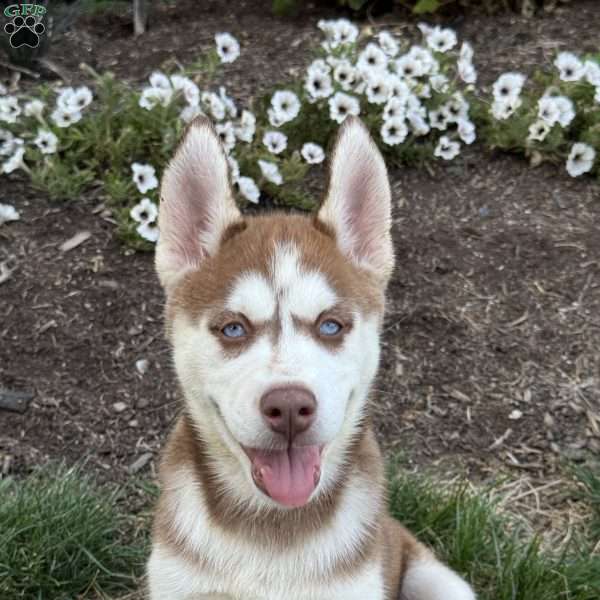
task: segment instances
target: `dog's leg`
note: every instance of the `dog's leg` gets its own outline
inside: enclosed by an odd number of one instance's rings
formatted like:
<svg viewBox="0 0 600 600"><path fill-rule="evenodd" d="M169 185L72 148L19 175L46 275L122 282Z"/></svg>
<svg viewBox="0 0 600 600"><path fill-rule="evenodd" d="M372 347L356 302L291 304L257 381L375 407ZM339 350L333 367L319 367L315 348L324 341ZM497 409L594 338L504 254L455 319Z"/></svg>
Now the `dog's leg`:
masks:
<svg viewBox="0 0 600 600"><path fill-rule="evenodd" d="M475 600L475 595L471 587L456 573L429 554L424 557L413 561L407 567L399 600Z"/></svg>

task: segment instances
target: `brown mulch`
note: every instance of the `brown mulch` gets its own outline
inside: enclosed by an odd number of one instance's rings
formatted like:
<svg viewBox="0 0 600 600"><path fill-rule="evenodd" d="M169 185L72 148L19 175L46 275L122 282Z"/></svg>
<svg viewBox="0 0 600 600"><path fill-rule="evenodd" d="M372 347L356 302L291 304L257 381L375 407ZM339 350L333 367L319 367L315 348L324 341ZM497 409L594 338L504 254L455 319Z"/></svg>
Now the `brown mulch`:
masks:
<svg viewBox="0 0 600 600"><path fill-rule="evenodd" d="M400 451L413 463L462 470L484 480L504 468L539 480L554 477L564 459L582 460L600 449L600 191L590 178L570 179L564 170L546 164L534 170L521 158L492 154L475 146L451 164L434 164L429 170L399 169L391 174L396 199L395 234L398 266L390 288L381 371L374 395L374 415L380 438L388 450ZM0 201L15 204L23 220L0 227L0 259L16 269L0 289L0 387L35 392L33 401L24 415L0 411L0 472L20 474L49 459L85 460L104 480L127 479L129 467L145 455L155 457L177 410L177 390L162 332L162 297L149 254L131 254L115 239L113 223L96 210L98 197L83 197L77 202L53 203L18 177L2 178ZM256 90L294 73L306 62L306 52L319 36L314 23L330 9L312 8L289 20L269 16L265 2L180 4L160 7L146 36L133 40L126 17L87 17L53 49L52 59L77 80L79 61L138 82L173 57L185 64L211 45L214 32L228 30L240 37L244 53L222 78L235 97L249 99ZM597 2L574 2L560 11L531 20L511 15L457 19L450 23L475 45L477 63L486 82L508 68L531 69L558 49L589 50L597 43ZM376 22L406 32L415 30L404 18L393 13ZM59 245L83 230L92 235L76 248L62 252ZM140 358L150 361L143 375L135 367ZM150 459L140 472L152 473L155 461Z"/></svg>

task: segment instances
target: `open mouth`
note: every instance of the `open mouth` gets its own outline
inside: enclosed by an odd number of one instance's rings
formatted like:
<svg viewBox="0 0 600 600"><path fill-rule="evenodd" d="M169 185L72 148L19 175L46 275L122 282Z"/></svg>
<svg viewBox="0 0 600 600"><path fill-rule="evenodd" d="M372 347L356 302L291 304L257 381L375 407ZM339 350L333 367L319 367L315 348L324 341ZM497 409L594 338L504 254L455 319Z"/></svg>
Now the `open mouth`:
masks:
<svg viewBox="0 0 600 600"><path fill-rule="evenodd" d="M280 450L265 450L242 447L252 462L252 477L257 487L273 500L287 507L300 507L306 504L319 483L321 474L321 457L323 446L312 446L290 447Z"/></svg>

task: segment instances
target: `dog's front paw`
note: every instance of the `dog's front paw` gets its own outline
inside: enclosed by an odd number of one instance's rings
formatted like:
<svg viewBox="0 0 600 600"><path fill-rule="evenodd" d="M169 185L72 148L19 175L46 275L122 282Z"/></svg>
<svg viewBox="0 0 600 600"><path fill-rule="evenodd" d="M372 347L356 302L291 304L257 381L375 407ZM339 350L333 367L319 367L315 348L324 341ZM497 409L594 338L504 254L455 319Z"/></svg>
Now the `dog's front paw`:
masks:
<svg viewBox="0 0 600 600"><path fill-rule="evenodd" d="M456 573L441 563L435 560L424 560L413 563L409 568L406 573L402 588L401 600L475 600L476 596L471 587Z"/></svg>

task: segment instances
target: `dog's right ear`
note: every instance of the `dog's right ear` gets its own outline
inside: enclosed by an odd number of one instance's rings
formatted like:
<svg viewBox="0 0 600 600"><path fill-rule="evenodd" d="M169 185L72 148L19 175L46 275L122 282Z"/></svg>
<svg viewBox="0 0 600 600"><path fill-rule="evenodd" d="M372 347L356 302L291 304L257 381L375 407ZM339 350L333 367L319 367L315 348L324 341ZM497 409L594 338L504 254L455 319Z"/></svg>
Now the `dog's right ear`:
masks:
<svg viewBox="0 0 600 600"><path fill-rule="evenodd" d="M161 187L161 200L159 210L159 238L156 249L156 267L161 284L168 290L186 272L199 266L202 260L216 252L222 235L228 226L241 219L241 214L235 203L229 181L227 160L219 139L210 121L204 117L199 117L190 123L174 156L163 175Z"/></svg>

